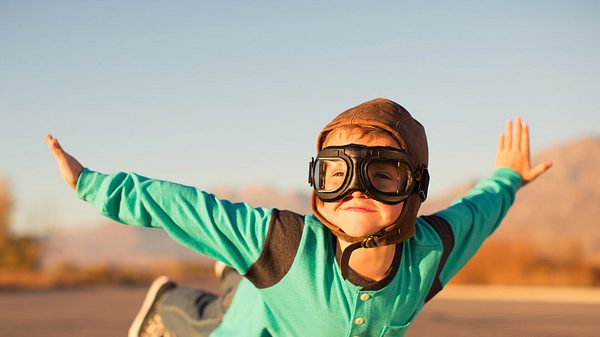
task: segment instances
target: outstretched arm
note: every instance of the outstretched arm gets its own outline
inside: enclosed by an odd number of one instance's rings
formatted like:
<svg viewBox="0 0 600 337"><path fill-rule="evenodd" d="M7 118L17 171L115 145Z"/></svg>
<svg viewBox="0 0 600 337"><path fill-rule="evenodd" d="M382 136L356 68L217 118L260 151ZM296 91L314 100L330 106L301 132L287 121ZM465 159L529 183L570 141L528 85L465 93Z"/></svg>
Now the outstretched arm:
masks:
<svg viewBox="0 0 600 337"><path fill-rule="evenodd" d="M254 208L244 203L234 203L216 198L214 195L201 191L196 188L175 183L147 178L134 173L119 172L112 174L105 174L84 168L76 159L63 150L57 139L47 134L45 139L58 164L62 177L76 192L79 198L95 206L101 214L121 223L140 226L162 228L176 241L183 245L227 264L244 274L259 257L271 222L272 210L264 208Z"/></svg>
<svg viewBox="0 0 600 337"><path fill-rule="evenodd" d="M80 175L84 167L73 157L64 151L61 146L57 138L55 138L50 135L46 135L45 139L51 152L55 158L57 162L60 171L66 183L74 190L76 189L77 182Z"/></svg>
<svg viewBox="0 0 600 337"><path fill-rule="evenodd" d="M524 185L534 180L549 169L552 165L552 161L546 161L532 168L530 162L529 129L527 124L523 122L519 117L513 121L509 119L506 123L506 130L499 135L496 162L496 168L506 167L515 170L521 177Z"/></svg>
<svg viewBox="0 0 600 337"><path fill-rule="evenodd" d="M514 201L517 190L524 185L534 180L549 169L552 165L551 161L544 162L532 168L530 164L528 126L519 118L507 121L505 131L500 134L496 159L496 169L491 177L482 180L464 196L455 200L449 208L436 213L448 221L452 229L455 242L454 246L440 277L443 286L468 262L484 241L499 225Z"/></svg>

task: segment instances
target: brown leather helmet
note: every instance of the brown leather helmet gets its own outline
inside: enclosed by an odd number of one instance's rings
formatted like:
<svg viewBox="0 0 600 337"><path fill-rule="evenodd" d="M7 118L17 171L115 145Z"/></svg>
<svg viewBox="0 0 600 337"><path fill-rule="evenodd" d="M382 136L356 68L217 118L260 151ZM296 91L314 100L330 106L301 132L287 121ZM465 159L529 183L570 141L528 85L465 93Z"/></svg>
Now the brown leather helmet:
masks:
<svg viewBox="0 0 600 337"><path fill-rule="evenodd" d="M364 237L354 237L347 234L340 228L326 220L318 211L316 205L317 196L313 190L311 199L312 209L317 218L339 238L350 243L356 243L355 248L368 248L399 243L408 239L414 235L417 213L422 202L426 197L429 178L427 169L428 161L428 149L425 131L422 125L410 115L408 111L398 104L388 99L378 98L366 102L345 111L340 114L328 124L324 128L318 136L317 145L317 153L321 150L327 135L334 130L341 127L354 126L373 127L387 131L400 145L402 150L406 151L420 170L416 176L418 187L404 202L403 210L397 220L382 230L372 235ZM351 252L348 252L347 260Z"/></svg>

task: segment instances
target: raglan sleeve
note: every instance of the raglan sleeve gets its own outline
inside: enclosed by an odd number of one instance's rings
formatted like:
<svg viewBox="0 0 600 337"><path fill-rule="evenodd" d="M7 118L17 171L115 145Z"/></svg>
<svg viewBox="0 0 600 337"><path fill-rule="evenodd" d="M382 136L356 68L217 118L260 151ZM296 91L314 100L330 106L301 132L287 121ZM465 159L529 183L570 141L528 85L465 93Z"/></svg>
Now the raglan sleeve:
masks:
<svg viewBox="0 0 600 337"><path fill-rule="evenodd" d="M217 198L213 195L192 187L165 181L150 179L137 174L120 172L111 175L92 171L85 168L78 179L76 191L79 198L94 205L100 213L114 220L127 225L162 228L178 243L213 258L224 262L244 274L260 255L266 236L272 210L264 208L254 208L244 203L234 203Z"/></svg>
<svg viewBox="0 0 600 337"><path fill-rule="evenodd" d="M461 269L476 252L484 241L488 237L496 230L514 201L516 193L522 184L521 176L515 171L507 168L500 168L495 170L492 176L479 182L465 195L455 200L450 207L435 214L446 220L450 226L454 237L454 246L440 275L440 280L443 286Z"/></svg>

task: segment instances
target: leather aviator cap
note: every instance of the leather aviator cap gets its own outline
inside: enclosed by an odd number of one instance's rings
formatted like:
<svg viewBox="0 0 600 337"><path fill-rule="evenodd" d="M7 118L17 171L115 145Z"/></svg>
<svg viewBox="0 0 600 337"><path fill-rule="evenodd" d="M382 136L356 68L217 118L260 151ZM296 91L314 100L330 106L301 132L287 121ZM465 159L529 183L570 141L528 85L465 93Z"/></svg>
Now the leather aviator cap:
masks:
<svg viewBox="0 0 600 337"><path fill-rule="evenodd" d="M374 127L384 130L394 138L404 151L411 156L416 166L421 168L417 177L417 183L420 187L405 200L402 212L396 221L375 234L365 237L354 237L347 234L341 229L328 221L318 212L316 205L317 197L313 190L311 200L312 210L319 220L325 225L339 238L350 243L359 243L345 255L347 261L352 250L362 247L368 248L399 243L408 239L414 235L417 213L422 202L426 198L427 186L429 178L426 170L428 162L428 149L425 131L422 125L410 115L408 111L398 104L388 99L378 98L363 103L341 113L327 125L323 129L317 139L317 153L321 150L328 134L337 128L349 126L363 126Z"/></svg>

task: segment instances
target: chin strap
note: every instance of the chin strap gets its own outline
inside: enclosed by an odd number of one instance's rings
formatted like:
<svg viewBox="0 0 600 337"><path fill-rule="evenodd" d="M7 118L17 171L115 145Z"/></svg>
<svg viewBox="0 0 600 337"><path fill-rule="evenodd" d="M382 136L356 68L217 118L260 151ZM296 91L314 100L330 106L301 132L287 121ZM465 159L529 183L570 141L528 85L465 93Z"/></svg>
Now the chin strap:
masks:
<svg viewBox="0 0 600 337"><path fill-rule="evenodd" d="M387 240L382 241L386 243L380 244L379 240L382 239L381 234L375 234L363 239L362 241L353 243L344 249L341 259L340 264L341 271L343 279L345 280L348 278L349 268L349 261L352 253L356 250L360 248L371 248L379 246L387 245L392 244L392 242L388 243Z"/></svg>
<svg viewBox="0 0 600 337"><path fill-rule="evenodd" d="M348 277L349 271L349 260L351 256L352 252L353 252L357 249L362 248L362 242L357 242L350 245L343 251L340 264L341 272L343 278L345 281Z"/></svg>

